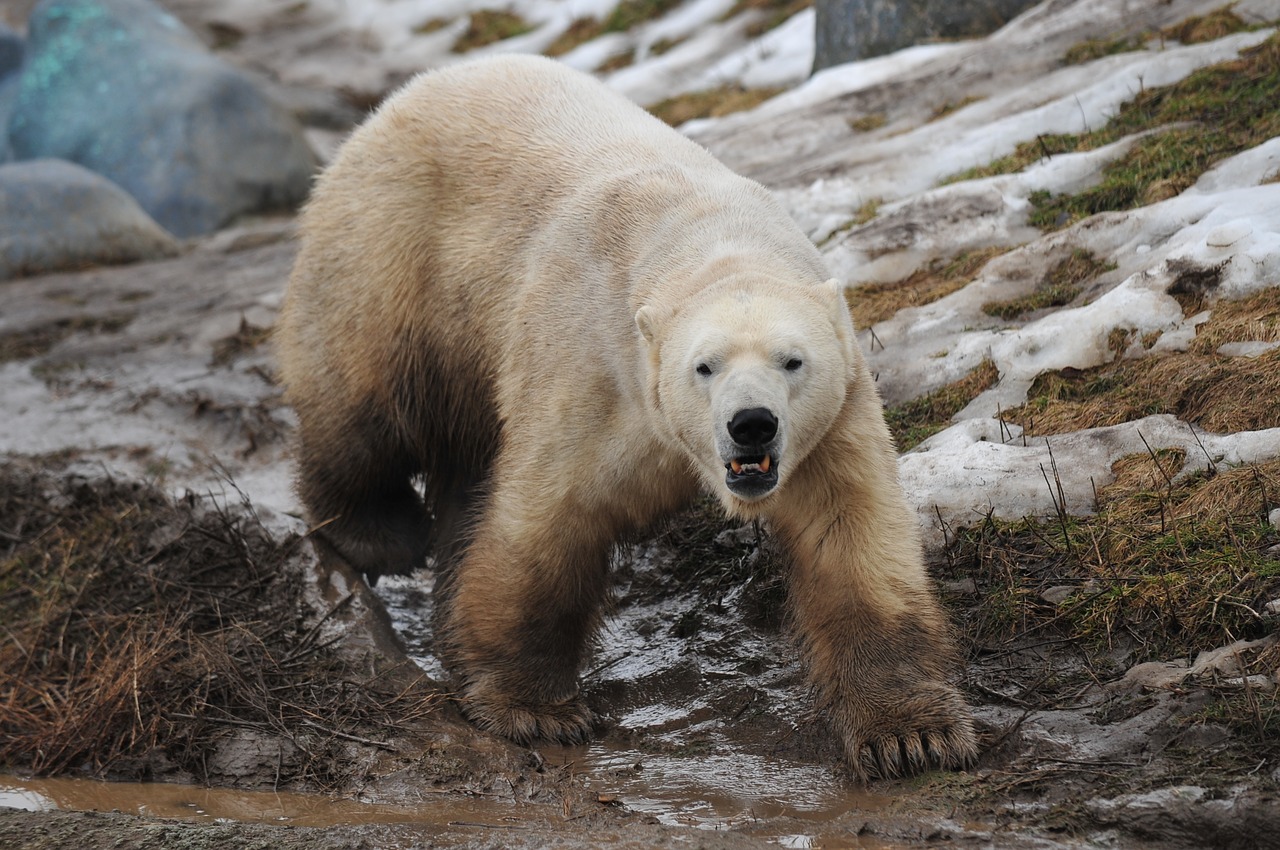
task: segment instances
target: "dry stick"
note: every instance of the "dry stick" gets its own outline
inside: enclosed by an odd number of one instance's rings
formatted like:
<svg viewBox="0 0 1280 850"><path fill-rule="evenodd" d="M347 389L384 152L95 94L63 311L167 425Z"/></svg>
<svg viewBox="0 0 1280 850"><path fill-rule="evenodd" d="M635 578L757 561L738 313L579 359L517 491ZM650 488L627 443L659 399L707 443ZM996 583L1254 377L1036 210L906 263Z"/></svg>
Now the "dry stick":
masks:
<svg viewBox="0 0 1280 850"><path fill-rule="evenodd" d="M1046 439L1046 447L1048 451L1055 484L1049 482L1048 474L1041 463L1040 467L1041 471L1051 496L1063 534L1064 544L1070 556L1075 557L1075 551L1069 533L1065 494L1056 462L1050 443ZM1056 494L1054 487L1056 483Z"/></svg>
<svg viewBox="0 0 1280 850"><path fill-rule="evenodd" d="M340 731L303 718L300 722L304 725L343 739L379 748L393 753L395 749L391 744L362 737Z"/></svg>
<svg viewBox="0 0 1280 850"><path fill-rule="evenodd" d="M350 603L356 594L353 590L332 606L304 635L299 642L299 648L292 651L280 662L282 666L294 660L299 654L314 638L322 626L335 614Z"/></svg>
<svg viewBox="0 0 1280 850"><path fill-rule="evenodd" d="M1217 470L1216 463L1207 451L1199 436L1194 426L1188 424L1189 429L1198 446L1208 461L1208 470L1211 476L1217 474Z"/></svg>

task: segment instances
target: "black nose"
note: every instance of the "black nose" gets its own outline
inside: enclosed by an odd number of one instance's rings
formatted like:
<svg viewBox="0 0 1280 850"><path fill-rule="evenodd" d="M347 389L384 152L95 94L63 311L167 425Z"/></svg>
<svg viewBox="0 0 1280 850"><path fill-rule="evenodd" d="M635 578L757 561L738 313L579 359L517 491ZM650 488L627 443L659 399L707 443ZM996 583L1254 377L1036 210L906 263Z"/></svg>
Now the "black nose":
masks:
<svg viewBox="0 0 1280 850"><path fill-rule="evenodd" d="M778 420L767 408L752 408L738 411L728 424L728 430L734 441L741 445L761 446L773 439L777 432Z"/></svg>

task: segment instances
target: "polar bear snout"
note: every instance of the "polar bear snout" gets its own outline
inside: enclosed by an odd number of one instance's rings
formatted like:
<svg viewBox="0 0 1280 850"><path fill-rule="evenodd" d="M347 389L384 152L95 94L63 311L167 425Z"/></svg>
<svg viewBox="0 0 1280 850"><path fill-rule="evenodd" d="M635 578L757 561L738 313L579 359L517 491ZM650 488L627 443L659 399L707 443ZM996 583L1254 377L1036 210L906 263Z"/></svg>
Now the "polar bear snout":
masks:
<svg viewBox="0 0 1280 850"><path fill-rule="evenodd" d="M778 484L777 448L775 442L779 428L778 418L767 407L739 409L725 426L731 441L728 459L725 463L726 473L725 484L736 497L748 500L757 499L771 492Z"/></svg>
<svg viewBox="0 0 1280 850"><path fill-rule="evenodd" d="M778 419L768 408L756 407L737 411L727 426L730 435L738 445L750 447L760 447L770 442L777 433Z"/></svg>

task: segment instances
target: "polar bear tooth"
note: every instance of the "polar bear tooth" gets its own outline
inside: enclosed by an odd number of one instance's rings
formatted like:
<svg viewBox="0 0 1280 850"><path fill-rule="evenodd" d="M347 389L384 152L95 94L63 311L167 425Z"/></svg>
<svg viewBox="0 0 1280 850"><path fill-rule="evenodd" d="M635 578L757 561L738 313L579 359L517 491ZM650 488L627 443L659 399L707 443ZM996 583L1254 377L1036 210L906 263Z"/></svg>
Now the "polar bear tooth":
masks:
<svg viewBox="0 0 1280 850"><path fill-rule="evenodd" d="M731 471L735 474L742 474L743 465L736 459L732 459L730 462Z"/></svg>
<svg viewBox="0 0 1280 850"><path fill-rule="evenodd" d="M761 462L760 461L759 467L761 471L767 473L771 466L771 455L766 454Z"/></svg>

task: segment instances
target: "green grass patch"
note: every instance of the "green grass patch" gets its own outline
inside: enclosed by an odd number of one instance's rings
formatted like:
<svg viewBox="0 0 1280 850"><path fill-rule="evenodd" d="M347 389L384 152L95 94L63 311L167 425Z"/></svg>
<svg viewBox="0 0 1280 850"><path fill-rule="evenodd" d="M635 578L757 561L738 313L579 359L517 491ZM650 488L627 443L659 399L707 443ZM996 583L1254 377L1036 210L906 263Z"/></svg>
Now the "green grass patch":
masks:
<svg viewBox="0 0 1280 850"><path fill-rule="evenodd" d="M1017 298L984 303L983 311L989 315L1006 320L1012 320L1032 311L1069 304L1080 292L1083 284L1103 273L1116 268L1115 264L1101 262L1089 251L1077 248L1065 259L1057 264L1047 272L1032 293Z"/></svg>
<svg viewBox="0 0 1280 850"><path fill-rule="evenodd" d="M994 385L1000 376L998 370L992 361L986 360L963 378L921 397L886 409L885 415L896 446L901 453L907 451L948 426L953 416L965 407L982 392Z"/></svg>
<svg viewBox="0 0 1280 850"><path fill-rule="evenodd" d="M1130 209L1179 193L1216 163L1280 134L1280 37L1275 36L1243 52L1238 59L1198 70L1174 85L1145 90L1121 107L1119 114L1102 129L1078 135L1047 135L1019 144L1014 153L982 167L969 170L945 179L943 183L1016 172L1043 158L1067 152L1092 150L1138 132L1159 130L1134 142L1128 153L1104 169L1102 182L1076 195L1033 194L1031 223L1040 228L1056 229L1102 211Z"/></svg>

